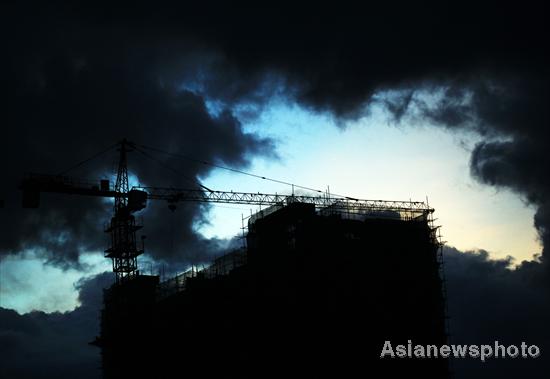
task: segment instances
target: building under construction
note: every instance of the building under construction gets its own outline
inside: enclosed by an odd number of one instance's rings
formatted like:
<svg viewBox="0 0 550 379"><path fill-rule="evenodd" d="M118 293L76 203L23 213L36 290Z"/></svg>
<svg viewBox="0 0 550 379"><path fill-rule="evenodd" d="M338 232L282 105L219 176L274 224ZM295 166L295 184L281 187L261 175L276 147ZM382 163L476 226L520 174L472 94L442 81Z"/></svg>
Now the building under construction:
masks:
<svg viewBox="0 0 550 379"><path fill-rule="evenodd" d="M328 207L318 210L314 204L293 202L283 206L275 206L249 219L246 249L234 251L215 260L211 266L199 271L191 270L159 284L158 276L137 276L106 290L100 337L104 377L111 378L146 376L166 378L188 374L217 378L255 378L276 377L317 378L326 375L337 378L356 377L378 377L377 372L384 372L387 378L421 373L424 378L444 378L448 376L446 360L410 360L380 359L381 348L387 339L394 344L416 343L441 345L446 343L444 298L440 273L439 242L431 225L429 209L378 210L374 212L360 212Z"/></svg>
<svg viewBox="0 0 550 379"><path fill-rule="evenodd" d="M141 147L122 139L116 146L120 154L117 179L113 189L107 179L96 185L63 176L29 175L21 184L24 207L38 207L41 192L49 192L114 198L114 215L105 230L111 236L111 245L104 254L113 261L116 283L105 291L100 334L95 342L101 349L103 378L170 378L191 375L216 378L237 378L402 377L449 378L448 361L444 359L380 359L385 340L394 345L420 344L441 346L447 342L444 282L441 267L441 244L432 221L433 209L421 202L368 201L346 197L282 195L213 191L201 185L199 189L144 187L129 188L125 154ZM201 271L193 269L161 282L158 276L142 275L137 269L137 258L145 251L137 242L135 212L145 208L147 200L165 200L171 206L180 201L206 202L270 206L249 217L244 248L226 253Z"/></svg>

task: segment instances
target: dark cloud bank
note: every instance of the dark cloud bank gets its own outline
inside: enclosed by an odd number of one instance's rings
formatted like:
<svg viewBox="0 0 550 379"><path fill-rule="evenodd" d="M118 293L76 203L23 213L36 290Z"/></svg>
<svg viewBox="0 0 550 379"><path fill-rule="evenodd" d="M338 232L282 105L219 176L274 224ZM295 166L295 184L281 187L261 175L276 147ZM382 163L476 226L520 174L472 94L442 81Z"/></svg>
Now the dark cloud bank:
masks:
<svg viewBox="0 0 550 379"><path fill-rule="evenodd" d="M81 305L75 311L64 313L45 313L37 311L22 315L12 310L0 308L0 377L8 378L100 378L100 360L97 348L88 344L94 339L97 333L99 312L102 302L102 288L108 287L112 282L111 273L104 273L77 284Z"/></svg>
<svg viewBox="0 0 550 379"><path fill-rule="evenodd" d="M401 5L389 2L363 9L343 5L300 7L280 3L260 9L212 4L153 9L137 4L131 7L88 5L8 5L2 15L6 52L2 65L4 120L2 196L7 205L2 210L0 251L3 255L38 246L54 264L75 265L82 250L105 248L97 220L104 220L110 206L99 201L48 197L40 211L20 211L15 186L24 171L58 172L125 135L139 142L234 166L245 165L250 154L274 154L271 142L242 132L240 117L251 117L277 95L312 111L330 114L341 124L366 114L371 104L383 104L396 120L426 121L454 131L475 131L485 138L471 152L471 174L482 183L512 190L537 209L534 222L543 246L542 255L511 270L508 261L491 261L485 253L462 253L450 248L446 252L449 301L453 342L486 343L496 340L509 343L539 343L543 355L536 361L455 362L458 377L542 377L548 370L550 282L549 266L550 224L548 50L544 36L549 34L544 9L530 3L511 7L497 2L448 4ZM93 335L92 308L98 305L84 300L81 308L63 315L34 313L22 316L7 310L1 310L3 347L8 376L18 377L68 373L77 363L91 368L98 358L84 348L72 350L73 354L55 354L56 349L68 349ZM178 210L178 255L154 237L168 229L161 207L149 209L145 215L154 258L183 262L216 248L217 242L202 240L192 232L192 223L202 220L202 208L189 204ZM189 186L189 180L167 176L143 159L133 170L144 183ZM168 160L189 178L203 177L209 171L204 167ZM87 168L92 177L112 168L109 159ZM218 102L223 110L217 117L207 113L206 100ZM82 285L81 294L101 286L103 276ZM85 325L69 338L63 328L81 322ZM233 113L244 105L253 113ZM421 94L438 93L431 101ZM16 357L29 357L27 363Z"/></svg>

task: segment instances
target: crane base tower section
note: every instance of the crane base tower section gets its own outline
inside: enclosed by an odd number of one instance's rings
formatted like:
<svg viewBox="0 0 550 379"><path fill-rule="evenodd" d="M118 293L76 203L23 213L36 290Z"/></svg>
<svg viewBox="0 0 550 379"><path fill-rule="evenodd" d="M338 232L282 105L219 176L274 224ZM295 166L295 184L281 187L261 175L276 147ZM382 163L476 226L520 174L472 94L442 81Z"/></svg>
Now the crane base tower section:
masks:
<svg viewBox="0 0 550 379"><path fill-rule="evenodd" d="M104 378L138 377L171 378L192 375L203 378L353 378L402 378L406 377L445 378L449 376L447 360L442 358L380 358L385 341L407 346L409 339L414 344L441 346L446 343L444 288L440 273L440 245L428 213L404 218L393 212L349 213L328 209L316 210L314 204L292 203L250 219L247 238L247 249L230 253L218 259L207 269L187 272L160 284L157 277L140 275L106 290L99 343L102 349Z"/></svg>

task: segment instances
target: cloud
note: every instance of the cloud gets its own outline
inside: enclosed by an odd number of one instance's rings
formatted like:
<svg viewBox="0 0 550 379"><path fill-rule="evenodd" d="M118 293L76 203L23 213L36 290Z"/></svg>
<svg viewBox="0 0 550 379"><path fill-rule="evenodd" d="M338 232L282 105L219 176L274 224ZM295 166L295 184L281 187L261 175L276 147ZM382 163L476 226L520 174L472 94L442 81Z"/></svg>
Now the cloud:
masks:
<svg viewBox="0 0 550 379"><path fill-rule="evenodd" d="M550 330L547 326L547 321L550 316L550 288L539 283L546 275L544 266L538 261L524 262L515 268L511 267L511 259L491 260L487 251L462 252L448 246L444 251L445 271L447 280L448 310L450 321L451 344L485 344L494 345L494 341L507 345L513 344L520 346L523 341L529 345L536 344L541 350L541 356L536 359L492 359L483 363L478 360L468 359L458 359L452 361L457 378L498 378L523 377L527 372L530 378L543 378L547 376L550 362L544 355L550 347Z"/></svg>
<svg viewBox="0 0 550 379"><path fill-rule="evenodd" d="M209 113L203 96L180 88L178 83L164 82L159 73L164 69L147 46L136 46L119 31L109 40L108 27L92 30L94 25L75 23L72 13L46 6L45 15L59 18L59 23L53 26L49 17L39 17L25 10L15 9L23 14L13 23L14 34L8 59L2 63L4 89L2 100L6 106L4 129L6 142L0 152L0 157L7 164L2 176L2 199L6 202L0 226L4 231L0 240L0 254L14 254L27 250L41 254L54 264L64 267L80 265L79 257L84 252L105 250L108 239L102 229L112 212L110 203L102 199L44 195L40 210L21 210L17 186L25 172L59 173L124 137L135 142L210 161L237 167L245 167L252 155L274 156L274 147L271 141L243 131L241 122L224 106L216 116ZM193 224L202 220L205 207L197 204L182 204L172 216L164 205L153 205L144 212L148 248L147 252L156 260L206 260L209 253L218 248L216 241L207 241L194 233ZM138 152L131 152L129 159L129 170L145 185L197 188L198 179L207 175L211 168L199 163L151 153L166 166L174 167L181 175L165 169ZM114 151L68 173L73 176L98 180L113 175L117 155ZM178 250L171 247L172 237Z"/></svg>
<svg viewBox="0 0 550 379"><path fill-rule="evenodd" d="M113 281L113 273L103 273L81 281L77 285L81 305L73 311L64 313L47 313L36 311L21 315L12 310L0 308L0 354L2 358L0 365L0 375L5 378L99 378L101 373L100 366L99 349L87 343L93 341L98 332L99 320L99 312L102 302L102 288L108 287Z"/></svg>
<svg viewBox="0 0 550 379"><path fill-rule="evenodd" d="M417 100L415 106L418 113L416 117L429 120L438 125L454 130L473 130L486 138L475 146L471 154L470 167L472 176L480 182L493 186L507 188L517 193L526 202L537 207L534 223L543 245L542 262L548 264L550 240L550 180L546 173L550 171L550 159L548 152L550 141L550 112L545 104L550 103L549 76L538 76L539 73L525 73L520 77L488 77L447 84L442 96L431 102Z"/></svg>

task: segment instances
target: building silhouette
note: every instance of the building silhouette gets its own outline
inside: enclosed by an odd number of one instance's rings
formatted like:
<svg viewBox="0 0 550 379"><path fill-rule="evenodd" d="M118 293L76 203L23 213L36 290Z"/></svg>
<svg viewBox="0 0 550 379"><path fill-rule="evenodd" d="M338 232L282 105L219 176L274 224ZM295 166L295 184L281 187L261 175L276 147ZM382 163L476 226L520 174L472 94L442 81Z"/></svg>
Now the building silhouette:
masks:
<svg viewBox="0 0 550 379"><path fill-rule="evenodd" d="M206 269L188 271L161 283L158 276L137 275L106 290L101 318L101 332L96 342L101 347L103 377L108 378L132 378L136 377L169 378L197 375L210 378L356 378L400 377L449 378L448 361L444 359L379 358L384 342L389 340L394 345L408 343L441 345L447 342L444 281L441 274L440 243L431 220L431 213L408 210L346 211L336 207L315 208L314 204L291 202L285 205L273 206L249 218L246 246L218 258Z"/></svg>

